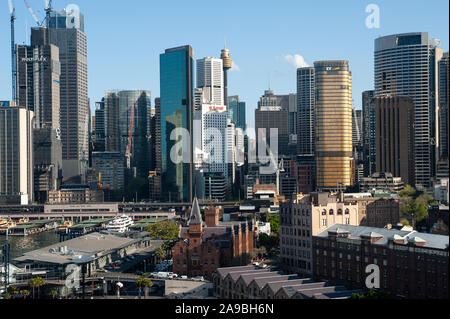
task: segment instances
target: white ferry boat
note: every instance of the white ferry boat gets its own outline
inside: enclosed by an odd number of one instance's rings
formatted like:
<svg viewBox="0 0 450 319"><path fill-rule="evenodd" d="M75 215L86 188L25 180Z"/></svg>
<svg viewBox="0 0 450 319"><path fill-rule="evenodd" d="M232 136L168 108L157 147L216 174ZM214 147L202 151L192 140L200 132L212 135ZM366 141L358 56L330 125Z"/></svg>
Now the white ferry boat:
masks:
<svg viewBox="0 0 450 319"><path fill-rule="evenodd" d="M107 231L112 232L119 233L123 233L127 231L130 226L134 224L134 222L132 218L128 216L124 215L121 216L116 218L108 223L106 227Z"/></svg>

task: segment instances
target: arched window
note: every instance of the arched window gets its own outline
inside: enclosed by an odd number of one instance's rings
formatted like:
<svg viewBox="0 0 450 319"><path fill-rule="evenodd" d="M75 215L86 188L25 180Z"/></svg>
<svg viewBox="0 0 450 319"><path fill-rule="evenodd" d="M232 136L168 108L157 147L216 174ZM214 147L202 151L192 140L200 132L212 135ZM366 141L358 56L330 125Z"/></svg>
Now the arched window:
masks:
<svg viewBox="0 0 450 319"><path fill-rule="evenodd" d="M330 209L329 213L330 215L334 215L334 210L332 209Z"/></svg>
<svg viewBox="0 0 450 319"><path fill-rule="evenodd" d="M327 213L326 209L325 208L322 212L322 215L326 215Z"/></svg>
<svg viewBox="0 0 450 319"><path fill-rule="evenodd" d="M338 209L338 210L337 214L340 215L342 215L342 209Z"/></svg>
<svg viewBox="0 0 450 319"><path fill-rule="evenodd" d="M345 214L348 215L350 212L348 208L345 210Z"/></svg>

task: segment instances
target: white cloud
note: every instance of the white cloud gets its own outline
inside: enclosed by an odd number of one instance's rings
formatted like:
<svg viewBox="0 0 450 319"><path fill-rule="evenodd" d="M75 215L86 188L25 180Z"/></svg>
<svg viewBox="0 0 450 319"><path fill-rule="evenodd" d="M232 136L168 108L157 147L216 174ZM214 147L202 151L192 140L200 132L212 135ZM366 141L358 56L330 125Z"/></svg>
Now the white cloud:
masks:
<svg viewBox="0 0 450 319"><path fill-rule="evenodd" d="M231 72L239 72L241 71L239 66L233 61L232 64Z"/></svg>
<svg viewBox="0 0 450 319"><path fill-rule="evenodd" d="M303 57L303 56L296 54L292 55L286 55L284 56L284 60L295 67L296 68L309 67L309 65L308 65Z"/></svg>

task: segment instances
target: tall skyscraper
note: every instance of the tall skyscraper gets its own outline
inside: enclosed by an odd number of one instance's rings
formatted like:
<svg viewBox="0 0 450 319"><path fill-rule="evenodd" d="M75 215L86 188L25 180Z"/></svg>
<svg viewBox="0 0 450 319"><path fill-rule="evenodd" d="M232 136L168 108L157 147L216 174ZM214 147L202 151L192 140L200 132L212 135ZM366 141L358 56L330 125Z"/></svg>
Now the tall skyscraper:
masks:
<svg viewBox="0 0 450 319"><path fill-rule="evenodd" d="M84 30L84 16L79 12L73 9L73 12L65 11L56 11L52 13L49 21L50 27L50 42L59 48L59 58L61 66L60 87L60 120L63 154L63 173L64 177L68 177L80 175L84 176L87 169L89 156L89 134L88 130L89 120L88 82L87 63L87 39Z"/></svg>
<svg viewBox="0 0 450 319"><path fill-rule="evenodd" d="M287 125L289 112L281 108L281 106L261 106L255 110L255 128L257 136L257 150L258 157L264 153L263 157L270 155L267 149L261 148L262 153L259 154L260 145L260 139L265 140L266 146L270 148L272 152L277 151L277 155L289 155L289 140L288 127ZM271 129L277 129L278 135L278 149L276 150L273 145L271 146L272 141L274 138L271 134ZM259 133L259 129L263 129L261 135ZM259 134L260 138L258 138Z"/></svg>
<svg viewBox="0 0 450 319"><path fill-rule="evenodd" d="M353 107L352 114L352 141L354 149L358 148L362 146L362 112L361 110L357 110Z"/></svg>
<svg viewBox="0 0 450 319"><path fill-rule="evenodd" d="M35 116L34 127L39 128L49 127L60 130L60 74L59 49L57 46L50 44L48 30L44 27L40 27L31 29L31 46L17 45L17 64L18 68L17 77L18 83L17 87L18 91L18 105L22 106L34 112Z"/></svg>
<svg viewBox="0 0 450 319"><path fill-rule="evenodd" d="M224 105L224 76L223 63L222 59L207 57L197 60L197 88L201 88L203 92L203 102L213 104L220 105Z"/></svg>
<svg viewBox="0 0 450 319"><path fill-rule="evenodd" d="M297 152L299 156L313 156L315 153L315 69L311 66L306 68L299 68L297 71L297 105L298 109L297 116L298 114L297 127Z"/></svg>
<svg viewBox="0 0 450 319"><path fill-rule="evenodd" d="M321 61L314 64L315 70L316 92L316 129L315 133L317 173L317 189L336 189L351 186L352 174L352 79L348 61Z"/></svg>
<svg viewBox="0 0 450 319"><path fill-rule="evenodd" d="M149 154L149 144L147 139L149 116L151 105L151 97L149 91L141 90L130 90L126 91L105 91L105 98L106 127L107 137L107 152L119 152L125 158L129 146L130 148L130 168L135 168L137 176L147 177L150 167ZM131 131L131 141L129 141L130 133Z"/></svg>
<svg viewBox="0 0 450 319"><path fill-rule="evenodd" d="M196 111L195 117L196 123L201 122L201 128L200 137L201 142L199 146L195 143L196 148L201 150L201 157L203 172L208 173L222 173L226 180L228 177L228 170L227 157L229 157L227 143L227 125L228 115L223 105L220 109L211 104L202 104L202 110ZM229 150L232 152L232 148ZM198 161L195 162L199 164Z"/></svg>
<svg viewBox="0 0 450 319"><path fill-rule="evenodd" d="M21 107L0 107L0 203L22 204L27 205L33 203L33 135L32 130L34 118L33 112Z"/></svg>
<svg viewBox="0 0 450 319"><path fill-rule="evenodd" d="M439 62L439 124L439 135L440 139L439 144L439 155L441 159L446 158L448 159L448 131L449 123L448 119L449 117L448 113L449 105L449 89L450 91L449 82L449 52L445 52L443 58Z"/></svg>
<svg viewBox="0 0 450 319"><path fill-rule="evenodd" d="M362 97L362 132L363 154L364 176L367 177L375 173L376 171L376 161L375 126L375 106L373 102L374 94L375 92L372 90L363 92Z"/></svg>
<svg viewBox="0 0 450 319"><path fill-rule="evenodd" d="M374 98L376 121L376 167L379 173L392 173L394 177L401 177L404 184L414 185L414 104L412 98L408 97L387 97L383 96Z"/></svg>
<svg viewBox="0 0 450 319"><path fill-rule="evenodd" d="M258 107L273 107L273 106L277 107L281 107L281 109L288 112L288 119L287 126L289 135L297 135L297 130L296 126L297 122L297 99L296 94L280 95L276 95L273 90L266 90L258 103Z"/></svg>
<svg viewBox="0 0 450 319"><path fill-rule="evenodd" d="M192 140L193 106L193 70L194 56L193 49L188 45L169 49L160 55L160 86L161 134L161 167L162 193L167 199L191 202L193 198L193 163ZM176 163L171 159L171 152L175 152L177 143L182 143L181 152L191 160L182 162ZM176 129L186 129L191 135L190 139L178 136L177 140L172 140L171 137L172 132Z"/></svg>
<svg viewBox="0 0 450 319"><path fill-rule="evenodd" d="M39 203L47 203L49 192L58 190L61 184L62 174L62 147L59 132L49 127L45 127L41 128L33 129L33 154L34 176L34 199Z"/></svg>
<svg viewBox="0 0 450 319"><path fill-rule="evenodd" d="M156 173L160 176L162 170L161 143L161 105L160 98L155 98L155 123L154 127L155 145L154 150L155 148L155 169Z"/></svg>
<svg viewBox="0 0 450 319"><path fill-rule="evenodd" d="M408 96L412 98L415 106L415 179L416 187L422 189L430 187L435 173L435 165L437 161L437 146L439 142L438 123L437 118L439 93L437 84L438 62L442 56L442 49L438 48L439 40L430 39L428 33L423 32L389 35L375 40L375 96Z"/></svg>
<svg viewBox="0 0 450 319"><path fill-rule="evenodd" d="M102 152L106 151L106 136L105 113L105 104L104 97L101 102L96 102L95 117L94 143L94 151L98 152Z"/></svg>
<svg viewBox="0 0 450 319"><path fill-rule="evenodd" d="M228 111L229 117L235 124L236 128L239 128L243 130L241 131L245 131L246 127L246 103L240 100L239 96L230 96L228 99Z"/></svg>

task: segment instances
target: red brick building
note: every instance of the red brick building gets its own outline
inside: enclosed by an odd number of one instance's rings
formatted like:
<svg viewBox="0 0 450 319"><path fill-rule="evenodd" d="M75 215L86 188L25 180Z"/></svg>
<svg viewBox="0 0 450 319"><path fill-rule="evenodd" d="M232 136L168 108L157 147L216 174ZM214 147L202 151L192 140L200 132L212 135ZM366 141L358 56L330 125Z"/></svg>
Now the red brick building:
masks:
<svg viewBox="0 0 450 319"><path fill-rule="evenodd" d="M205 222L203 222L197 198L195 198L193 204L187 227L181 227L179 236L181 240L172 248L173 264L173 272L180 275L195 276L203 276L209 278L217 268L224 267L243 265L247 264L250 260L250 256L255 246L255 231L253 221L243 222L234 222L224 223L219 221L219 208L213 207L207 207L205 210Z"/></svg>

